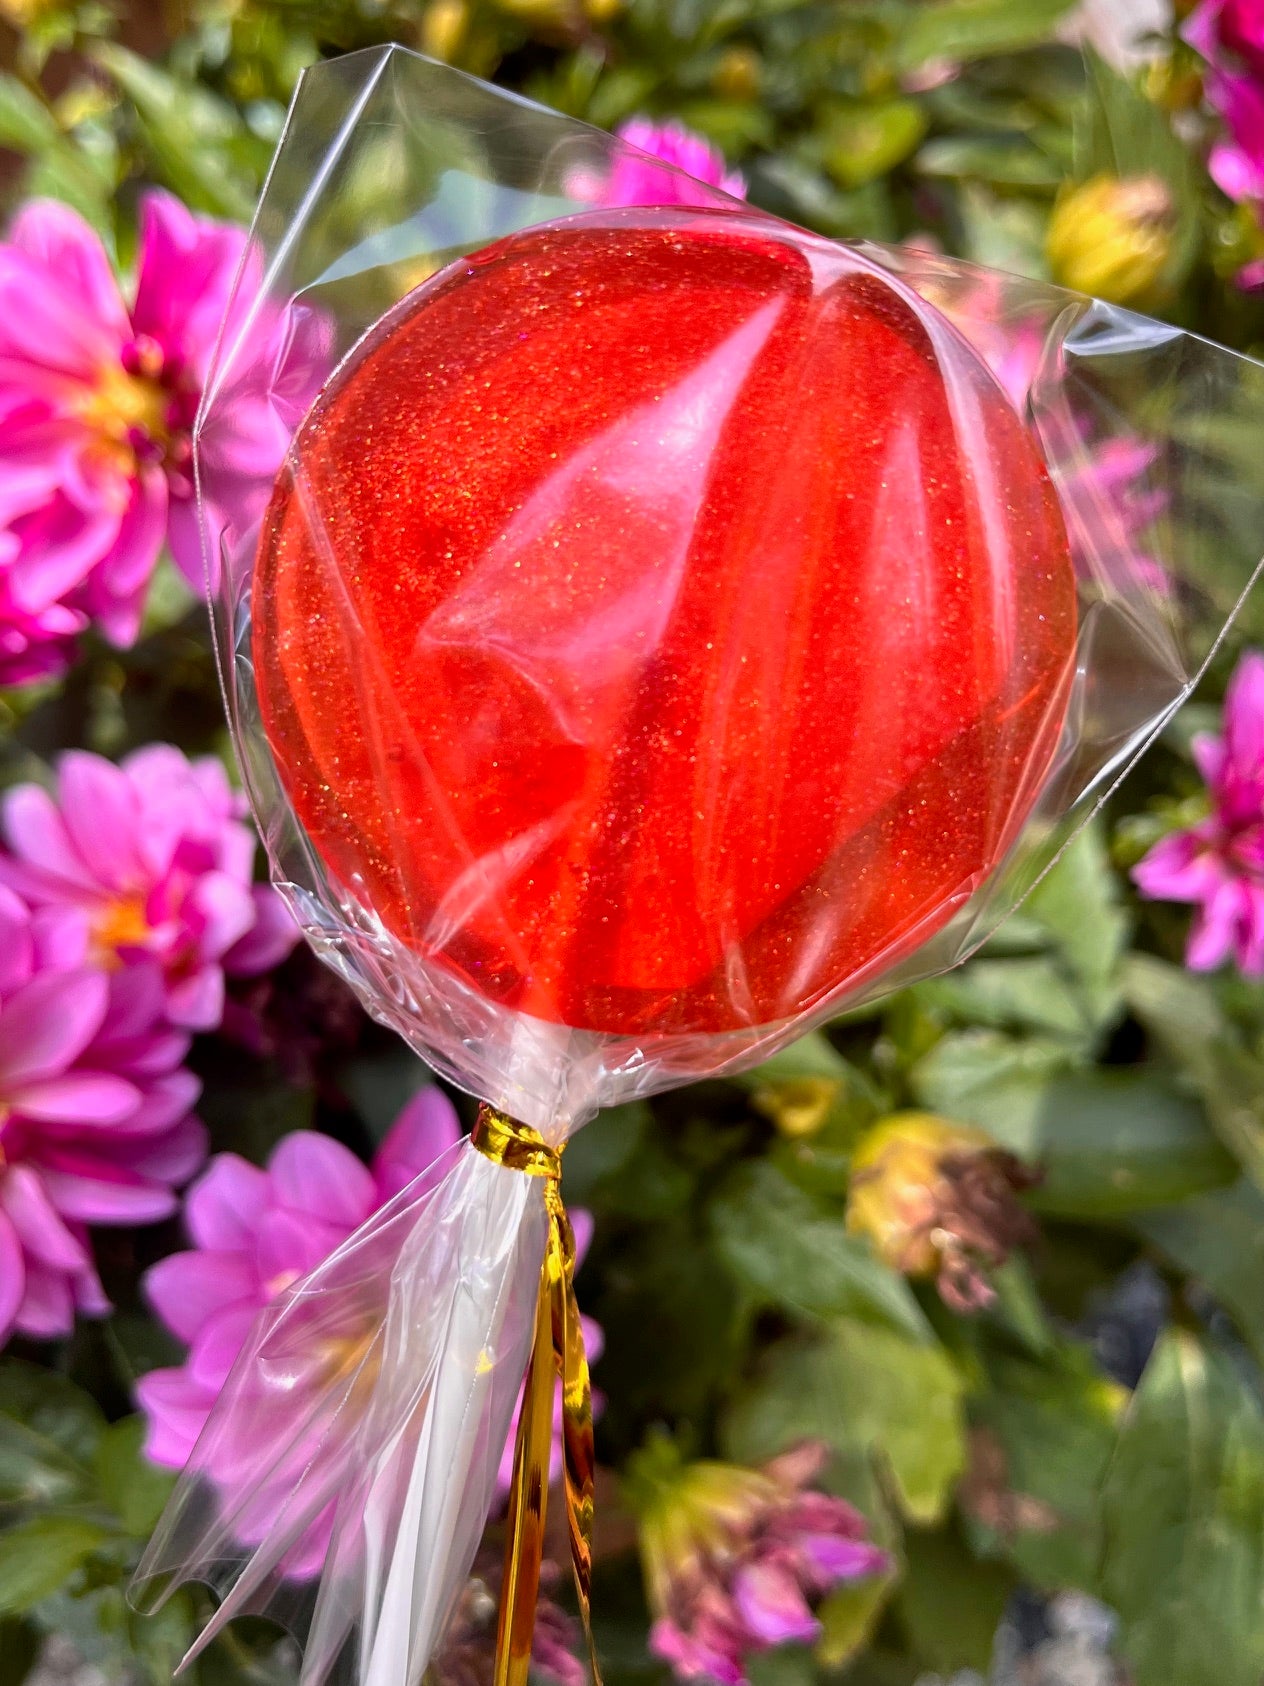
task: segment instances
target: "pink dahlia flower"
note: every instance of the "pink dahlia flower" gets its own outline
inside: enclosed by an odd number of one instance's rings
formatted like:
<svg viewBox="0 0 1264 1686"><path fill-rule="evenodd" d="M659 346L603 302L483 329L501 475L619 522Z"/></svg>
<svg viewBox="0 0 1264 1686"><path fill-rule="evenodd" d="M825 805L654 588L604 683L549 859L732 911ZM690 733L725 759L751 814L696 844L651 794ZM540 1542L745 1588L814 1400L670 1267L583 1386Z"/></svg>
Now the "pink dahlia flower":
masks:
<svg viewBox="0 0 1264 1686"><path fill-rule="evenodd" d="M323 1261L380 1207L429 1168L461 1135L454 1110L438 1088L424 1088L400 1115L368 1168L344 1146L322 1134L300 1130L282 1139L263 1170L230 1153L218 1154L185 1196L185 1221L194 1248L163 1259L146 1274L145 1291L160 1320L191 1349L182 1367L152 1371L138 1385L138 1400L150 1424L146 1450L155 1463L183 1468L259 1310Z"/></svg>
<svg viewBox="0 0 1264 1686"><path fill-rule="evenodd" d="M1264 655L1249 651L1241 660L1226 692L1222 736L1200 735L1193 743L1194 758L1211 796L1212 812L1205 822L1162 839L1132 871L1141 894L1150 899L1190 902L1199 906L1186 949L1186 965L1194 970L1213 970L1231 956L1245 976L1264 977Z"/></svg>
<svg viewBox="0 0 1264 1686"><path fill-rule="evenodd" d="M69 751L59 761L57 798L32 783L11 789L0 808L0 832L9 852L0 855L0 879L33 906L74 908L86 918L93 961L108 970L151 961L160 969L167 1020L183 1029L204 1030L218 1026L224 1007L224 972L251 976L276 964L292 947L298 932L272 888L252 884L255 836L242 822L244 801L230 786L222 765L212 757L189 762L174 746L154 745L136 751L119 766L87 752Z"/></svg>
<svg viewBox="0 0 1264 1686"><path fill-rule="evenodd" d="M143 199L134 298L125 300L100 240L75 211L52 201L33 201L20 211L0 252L0 556L4 582L0 613L0 683L64 664L72 617L96 620L113 643L125 645L137 636L145 589L165 538L185 575L200 585L203 573L193 505L191 431L231 285L246 244L243 230L194 216L171 196L154 192Z"/></svg>
<svg viewBox="0 0 1264 1686"><path fill-rule="evenodd" d="M248 359L256 380L232 405L231 438L215 437L215 460L253 490L269 486L293 431L330 363L328 324L304 308L255 307L255 289L244 283L228 309L238 269L254 280L244 230L195 216L168 194L152 192L142 198L136 282L130 305L121 291L100 240L74 211L53 201L34 201L21 210L0 250L0 686L58 672L71 658L74 636L91 620L118 646L135 640L150 574L165 540L182 572L201 590L206 574L193 494L192 431L224 319L225 341Z"/></svg>
<svg viewBox="0 0 1264 1686"><path fill-rule="evenodd" d="M13 891L0 885L0 1344L15 1330L40 1339L69 1333L76 1311L98 1316L109 1309L93 1264L85 1224L138 1224L166 1217L176 1208L174 1189L194 1172L205 1156L205 1132L190 1112L198 1091L198 1081L180 1066L189 1041L161 1023L162 981L153 966L108 975L90 963L88 924L76 910L52 905L31 911Z"/></svg>

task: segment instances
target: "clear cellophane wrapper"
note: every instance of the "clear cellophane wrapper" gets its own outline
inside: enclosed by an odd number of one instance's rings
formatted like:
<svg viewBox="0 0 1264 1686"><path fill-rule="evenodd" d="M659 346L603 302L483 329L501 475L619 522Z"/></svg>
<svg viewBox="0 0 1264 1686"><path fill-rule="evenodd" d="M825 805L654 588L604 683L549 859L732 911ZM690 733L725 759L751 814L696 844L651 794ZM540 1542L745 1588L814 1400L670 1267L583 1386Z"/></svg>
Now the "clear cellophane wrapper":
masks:
<svg viewBox="0 0 1264 1686"><path fill-rule="evenodd" d="M973 461L968 364L985 363L1036 443L1058 496L1076 576L1076 650L1038 786L1012 790L989 811L988 872L972 874L894 943L780 1014L752 1010L735 941L725 1029L672 1027L649 1034L569 1028L497 1001L427 949L430 932L421 909L405 943L357 888L335 879L298 819L263 727L252 645L252 578L275 478L317 393L361 339L407 295L493 242L572 217L632 219L661 200L679 217L740 219L776 234L786 225L696 183L611 137L396 47L348 55L304 74L262 198L197 425L196 465L222 675L237 751L277 884L315 950L438 1072L559 1146L599 1108L754 1064L847 1006L954 965L972 952L1026 893L1188 694L1257 574L1264 523L1264 366L1159 322L1061 290L919 251L794 238L842 273L879 277L920 321L951 398L964 459ZM434 1655L496 1499L496 1475L527 1362L548 1225L542 1181L508 1172L464 1143L265 1311L241 1354L140 1569L148 1595L199 1577L223 1596L206 1638L235 1614L268 1612L305 1641L304 1683L340 1678L370 1686L415 1686ZM843 875L800 940L819 949L848 887ZM346 696L341 730L374 741L361 698ZM769 668L766 710L779 708L776 668ZM502 861L479 862L493 895ZM357 558L340 552L329 568L352 573Z"/></svg>

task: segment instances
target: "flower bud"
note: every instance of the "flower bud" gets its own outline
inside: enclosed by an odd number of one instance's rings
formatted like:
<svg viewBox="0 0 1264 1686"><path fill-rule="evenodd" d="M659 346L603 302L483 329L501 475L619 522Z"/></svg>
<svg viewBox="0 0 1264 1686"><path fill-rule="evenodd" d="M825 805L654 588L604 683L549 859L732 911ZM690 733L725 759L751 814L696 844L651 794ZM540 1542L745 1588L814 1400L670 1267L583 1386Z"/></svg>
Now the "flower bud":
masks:
<svg viewBox="0 0 1264 1686"><path fill-rule="evenodd" d="M800 1139L816 1134L825 1123L842 1087L840 1079L824 1076L807 1076L794 1078L770 1080L756 1088L751 1097L751 1105L772 1123L781 1134L791 1139Z"/></svg>
<svg viewBox="0 0 1264 1686"><path fill-rule="evenodd" d="M758 96L762 80L762 61L759 54L750 46L734 43L721 53L711 77L711 87L718 97L735 101L752 101Z"/></svg>
<svg viewBox="0 0 1264 1686"><path fill-rule="evenodd" d="M1015 1246L1030 1243L1036 1236L1034 1221L1015 1195L1036 1180L1034 1174L980 1131L919 1112L893 1115L867 1131L853 1157L847 1213L848 1231L868 1238L878 1256L892 1268L911 1277L934 1277L940 1295L954 1311L980 1310L996 1296L984 1273L1001 1265Z"/></svg>
<svg viewBox="0 0 1264 1686"><path fill-rule="evenodd" d="M1046 251L1054 279L1064 286L1122 305L1138 304L1161 293L1161 280L1172 251L1175 209L1170 191L1160 177L1153 174L1122 178L1100 174L1064 193L1055 207L1046 235Z"/></svg>

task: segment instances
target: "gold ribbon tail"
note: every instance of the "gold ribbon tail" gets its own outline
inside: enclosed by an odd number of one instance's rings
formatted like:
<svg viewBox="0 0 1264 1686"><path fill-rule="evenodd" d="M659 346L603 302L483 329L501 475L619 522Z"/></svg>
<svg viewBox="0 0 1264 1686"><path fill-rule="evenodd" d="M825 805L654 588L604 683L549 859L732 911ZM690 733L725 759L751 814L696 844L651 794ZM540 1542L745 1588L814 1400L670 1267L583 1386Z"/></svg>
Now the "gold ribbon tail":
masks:
<svg viewBox="0 0 1264 1686"><path fill-rule="evenodd" d="M556 1379L561 1379L565 1490L569 1539L578 1600L595 1686L602 1686L590 1622L594 1456L590 1377L573 1280L575 1264L573 1235L560 1193L560 1153L547 1145L535 1130L484 1105L471 1138L474 1147L497 1164L544 1179L549 1226L536 1306L534 1334L516 1435L494 1671L494 1686L528 1686L546 1517Z"/></svg>

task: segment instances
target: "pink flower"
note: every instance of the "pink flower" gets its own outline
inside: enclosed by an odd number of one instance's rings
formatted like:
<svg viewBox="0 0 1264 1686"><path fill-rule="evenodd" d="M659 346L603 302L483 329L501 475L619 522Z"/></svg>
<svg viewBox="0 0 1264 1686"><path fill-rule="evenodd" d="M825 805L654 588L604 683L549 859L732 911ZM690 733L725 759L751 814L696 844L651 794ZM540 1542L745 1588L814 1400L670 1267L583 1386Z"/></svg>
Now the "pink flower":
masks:
<svg viewBox="0 0 1264 1686"><path fill-rule="evenodd" d="M1203 735L1194 740L1193 756L1212 797L1212 814L1199 825L1167 836L1134 868L1132 876L1143 896L1151 899L1190 902L1199 906L1186 948L1186 965L1194 970L1213 970L1231 956L1245 976L1264 977L1264 655L1249 651L1241 660L1226 692L1222 736Z"/></svg>
<svg viewBox="0 0 1264 1686"><path fill-rule="evenodd" d="M440 1090L425 1088L400 1114L369 1168L338 1142L316 1132L296 1131L280 1142L263 1170L228 1152L216 1156L185 1197L185 1220L194 1249L169 1256L146 1273L145 1291L160 1320L191 1349L182 1367L152 1371L138 1385L138 1400L149 1421L148 1454L155 1462L182 1469L259 1310L328 1257L363 1221L430 1167L460 1137L455 1112Z"/></svg>
<svg viewBox="0 0 1264 1686"><path fill-rule="evenodd" d="M725 1686L746 1686L747 1658L788 1642L811 1643L822 1631L813 1606L838 1585L884 1571L890 1559L867 1540L865 1520L845 1501L808 1488L825 1463L824 1448L809 1442L754 1470L708 1462L673 1466L658 1446L648 1449L641 1462L658 1466L652 1481L653 1496L642 1516L642 1543L654 1620L649 1637L650 1652L666 1661L680 1680L711 1679Z"/></svg>
<svg viewBox="0 0 1264 1686"><path fill-rule="evenodd" d="M189 1112L198 1094L198 1081L180 1066L189 1040L161 1024L162 982L153 966L107 975L90 963L88 927L78 910L49 905L32 911L9 889L0 885L0 1344L14 1329L40 1339L68 1333L76 1311L98 1316L109 1309L92 1261L85 1224L134 1224L156 1221L176 1209L173 1188L191 1176L205 1155L205 1132Z"/></svg>
<svg viewBox="0 0 1264 1686"><path fill-rule="evenodd" d="M57 799L36 785L17 786L4 799L0 829L9 852L0 856L0 879L34 906L74 908L86 918L93 962L107 970L148 961L158 965L169 1023L191 1030L215 1028L223 1011L225 971L249 976L275 965L291 949L298 933L274 890L252 884L255 839L242 821L244 802L231 788L222 765L212 757L189 762L174 746L154 745L136 751L118 766L88 752L67 752L59 762Z"/></svg>
<svg viewBox="0 0 1264 1686"><path fill-rule="evenodd" d="M568 186L575 195L602 206L705 205L712 203L712 194L699 191L698 181L742 200L746 195L745 180L739 172L728 170L723 155L706 140L676 121L658 123L640 116L625 122L617 131L618 137L649 157L644 160L621 151L607 175L599 179L584 171L576 171ZM659 168L659 164L671 165L678 174Z"/></svg>
<svg viewBox="0 0 1264 1686"><path fill-rule="evenodd" d="M307 308L254 307L258 285L241 284L234 309L228 309L238 270L257 284L259 266L239 228L197 217L167 194L143 196L136 284L130 307L121 292L101 242L76 213L53 201L33 201L20 212L0 253L0 685L21 683L62 671L73 655L75 636L92 620L118 646L135 640L150 575L165 540L182 571L200 590L206 578L192 480L192 430L226 311L225 338L259 378L232 406L230 428L210 427L211 454L221 475L226 464L259 501L331 359L329 324Z"/></svg>
<svg viewBox="0 0 1264 1686"><path fill-rule="evenodd" d="M1204 87L1208 101L1224 122L1228 134L1213 145L1208 160L1209 171L1221 190L1234 201L1264 205L1264 0L1204 0L1185 24L1182 34L1210 64Z"/></svg>
<svg viewBox="0 0 1264 1686"><path fill-rule="evenodd" d="M153 192L143 198L134 302L125 302L100 239L73 210L52 201L35 201L21 209L0 252L0 529L5 535L0 651L18 644L32 616L43 623L43 671L65 662L72 615L95 619L110 640L123 646L136 638L146 586L165 537L185 575L200 585L203 574L193 500L190 434L230 288L246 244L243 230L195 217L169 195ZM11 668L0 668L0 683L21 678L31 662L20 649Z"/></svg>

